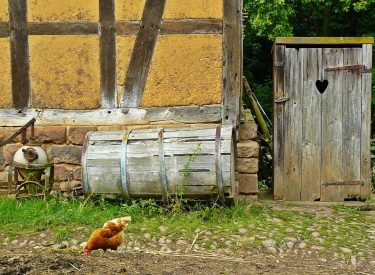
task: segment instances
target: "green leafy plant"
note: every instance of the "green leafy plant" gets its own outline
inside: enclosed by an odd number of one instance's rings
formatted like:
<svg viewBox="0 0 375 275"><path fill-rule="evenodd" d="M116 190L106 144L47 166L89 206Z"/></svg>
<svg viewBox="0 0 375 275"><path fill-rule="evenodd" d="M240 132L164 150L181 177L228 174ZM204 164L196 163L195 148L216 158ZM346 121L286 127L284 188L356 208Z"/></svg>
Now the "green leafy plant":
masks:
<svg viewBox="0 0 375 275"><path fill-rule="evenodd" d="M183 169L181 170L180 175L182 177L182 181L176 184L175 197L171 199L170 205L173 213L174 212L181 212L184 208L187 202L187 200L183 198L184 194L185 191L189 188L188 184L188 180L191 175L191 164L195 162L198 153L202 150L201 146L201 142L199 143L198 143L196 148L192 149L192 154L188 155L184 155L187 160L187 162L183 165Z"/></svg>

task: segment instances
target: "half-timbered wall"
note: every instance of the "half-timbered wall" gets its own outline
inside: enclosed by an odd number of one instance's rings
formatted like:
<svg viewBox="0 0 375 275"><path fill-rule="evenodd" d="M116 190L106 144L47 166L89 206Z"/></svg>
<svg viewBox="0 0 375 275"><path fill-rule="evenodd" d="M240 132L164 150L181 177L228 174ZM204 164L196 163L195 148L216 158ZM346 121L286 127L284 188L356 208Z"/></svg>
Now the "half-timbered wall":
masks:
<svg viewBox="0 0 375 275"><path fill-rule="evenodd" d="M87 131L104 131L166 127L191 127L212 124L232 124L238 135L241 93L242 39L242 0L236 0L80 0L0 0L0 125L0 142L5 140L32 118L36 118L35 133L55 165L55 174L60 180L69 182L80 181L80 158L83 140ZM0 149L0 182L7 181L7 168L14 152L21 146L19 137L14 143L8 144Z"/></svg>
<svg viewBox="0 0 375 275"><path fill-rule="evenodd" d="M2 72L0 90L2 96L0 100L1 115L4 124L17 126L34 117L39 117L38 125L59 125L63 124L78 125L136 125L156 122L161 123L187 122L179 117L189 117L190 122L218 123L230 124L238 128L241 88L241 56L242 40L241 1L215 0L194 1L162 0L84 0L80 1L24 0L0 0L0 55ZM22 109L21 115L14 109ZM159 108L156 112L148 108ZM48 121L52 115L54 122Z"/></svg>

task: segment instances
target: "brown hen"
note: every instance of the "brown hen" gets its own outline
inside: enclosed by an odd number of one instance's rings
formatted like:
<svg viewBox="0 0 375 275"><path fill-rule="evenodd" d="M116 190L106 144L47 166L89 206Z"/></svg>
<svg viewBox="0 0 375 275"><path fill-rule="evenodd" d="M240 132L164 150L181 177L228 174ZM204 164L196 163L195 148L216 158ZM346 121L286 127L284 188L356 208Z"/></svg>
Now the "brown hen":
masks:
<svg viewBox="0 0 375 275"><path fill-rule="evenodd" d="M131 220L131 217L127 217L117 218L112 220L105 223L102 228L96 229L91 235L86 245L83 250L84 255L90 255L91 251L100 249L104 250L101 256L103 256L107 249L117 250L117 249L122 243L124 239L124 235L123 230L128 224Z"/></svg>

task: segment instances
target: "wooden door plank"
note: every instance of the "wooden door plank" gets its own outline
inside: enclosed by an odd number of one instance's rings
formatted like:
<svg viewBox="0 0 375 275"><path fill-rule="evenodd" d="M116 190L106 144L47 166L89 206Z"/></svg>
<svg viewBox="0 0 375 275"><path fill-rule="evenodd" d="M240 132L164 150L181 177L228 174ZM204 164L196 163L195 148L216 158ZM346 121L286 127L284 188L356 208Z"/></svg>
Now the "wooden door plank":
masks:
<svg viewBox="0 0 375 275"><path fill-rule="evenodd" d="M343 145L343 152L342 167L344 181L353 181L360 180L361 164L361 130L362 126L361 111L361 100L362 96L361 92L362 70L358 69L345 70L347 71L338 72L339 74L343 74L344 83L343 96L343 116L342 120ZM344 48L344 66L360 64L362 63L362 48ZM349 185L342 187L342 191L343 199L350 199L354 198L358 199L360 196L361 185Z"/></svg>
<svg viewBox="0 0 375 275"><path fill-rule="evenodd" d="M11 57L12 86L13 106L14 108L21 109L29 107L30 88L29 73L29 59L28 36L27 6L27 0L8 0L9 10L9 19L10 35Z"/></svg>
<svg viewBox="0 0 375 275"><path fill-rule="evenodd" d="M99 0L99 19L101 28L100 43L100 70L101 78L100 76L101 94L102 103L101 106L103 108L115 108L117 104L116 81L116 73L115 69L116 65L115 23L114 6L114 0Z"/></svg>
<svg viewBox="0 0 375 275"><path fill-rule="evenodd" d="M325 80L328 80L328 86L326 90L322 95L322 182L326 182L343 181L342 160L342 121L343 103L342 92L344 80L343 75L338 72L340 71L330 71L323 74ZM336 67L343 66L343 48L323 48L323 67ZM321 201L342 201L342 186L322 186Z"/></svg>
<svg viewBox="0 0 375 275"><path fill-rule="evenodd" d="M361 116L362 120L361 139L361 180L363 180L365 184L361 188L361 198L365 199L369 197L371 192L371 180L370 176L371 172L370 157L370 139L371 131L370 127L371 123L371 90L372 92L371 83L371 73L362 73L362 82L361 89L362 93L361 104ZM362 49L362 62L366 69L372 69L372 44L363 44Z"/></svg>
<svg viewBox="0 0 375 275"><path fill-rule="evenodd" d="M322 133L321 112L321 98L322 96L318 91L315 84L316 80L322 79L322 48L302 48L299 55L304 56L303 61L303 90L302 115L303 119L302 132L302 177L301 200L304 201L315 201L320 199L321 187L320 188L321 178L320 174L321 166L321 137Z"/></svg>
<svg viewBox="0 0 375 275"><path fill-rule="evenodd" d="M300 62L299 51L295 48L286 48L285 53L284 80L284 96L289 98L289 100L285 102L285 109L283 125L284 131L284 137L285 141L284 146L284 187L284 199L294 201L301 201L301 160L302 148L301 144L302 136L302 87L303 79L301 76Z"/></svg>
<svg viewBox="0 0 375 275"><path fill-rule="evenodd" d="M284 166L283 168L284 160L284 151L283 120L284 115L285 103L273 103L273 121L274 133L273 156L273 164L274 170L273 176L274 198L277 200L284 199L284 184L283 180ZM273 52L273 64L274 62L273 71L273 101L278 98L284 97L284 66L279 66L279 64L284 64L285 58L285 45L276 45Z"/></svg>
<svg viewBox="0 0 375 275"><path fill-rule="evenodd" d="M142 97L151 63L152 58L158 35L160 28L166 0L146 0L142 17L141 24L138 35L135 42L132 54L127 71L125 85L120 104L120 107L139 107Z"/></svg>

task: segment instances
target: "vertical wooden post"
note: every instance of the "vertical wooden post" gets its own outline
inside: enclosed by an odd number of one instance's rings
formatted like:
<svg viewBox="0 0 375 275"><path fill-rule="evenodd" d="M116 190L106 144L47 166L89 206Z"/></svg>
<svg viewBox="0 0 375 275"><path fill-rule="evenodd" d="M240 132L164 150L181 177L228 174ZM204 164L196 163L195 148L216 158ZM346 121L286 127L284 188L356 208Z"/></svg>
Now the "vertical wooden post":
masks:
<svg viewBox="0 0 375 275"><path fill-rule="evenodd" d="M101 82L102 108L115 108L117 104L116 89L116 48L115 29L114 0L99 0L99 18L101 30L100 41L100 66Z"/></svg>
<svg viewBox="0 0 375 275"><path fill-rule="evenodd" d="M223 88L222 111L222 125L233 125L233 126L238 134L240 108L241 104L242 86L242 72L241 68L242 62L241 58L242 56L242 9L241 0L224 0L223 38Z"/></svg>
<svg viewBox="0 0 375 275"><path fill-rule="evenodd" d="M8 0L9 14L10 39L11 57L12 86L13 106L15 108L20 108L20 109L29 107L30 88L29 77L29 61L28 38L27 6L27 0Z"/></svg>

